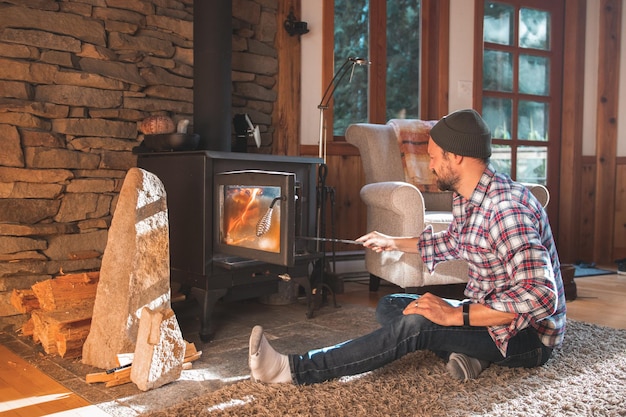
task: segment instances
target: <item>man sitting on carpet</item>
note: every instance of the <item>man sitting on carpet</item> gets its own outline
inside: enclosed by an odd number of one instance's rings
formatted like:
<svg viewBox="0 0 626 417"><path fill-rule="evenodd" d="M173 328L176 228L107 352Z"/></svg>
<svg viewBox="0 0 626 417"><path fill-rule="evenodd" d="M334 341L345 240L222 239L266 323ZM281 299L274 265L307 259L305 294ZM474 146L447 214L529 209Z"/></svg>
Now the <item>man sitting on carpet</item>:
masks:
<svg viewBox="0 0 626 417"><path fill-rule="evenodd" d="M303 355L282 355L269 345L260 326L253 328L250 340L249 362L252 378L257 381L309 384L373 370L414 351L429 349L448 362L446 367L453 377L463 381L477 377L490 363L508 367L533 367L545 364L554 349L562 343L566 322L565 300L558 256L546 212L526 187L495 171L489 160L491 153L491 132L478 113L470 109L455 112L443 118L432 128L428 148L431 169L436 176L439 189L454 191L453 221L446 231L435 233L428 227L417 237L394 237L372 232L357 239L374 251L402 251L419 254L432 272L438 262L461 258L469 263L469 280L465 289L466 301L446 300L433 295L396 294L382 297L375 313L381 327L370 334L327 348L310 351Z"/></svg>

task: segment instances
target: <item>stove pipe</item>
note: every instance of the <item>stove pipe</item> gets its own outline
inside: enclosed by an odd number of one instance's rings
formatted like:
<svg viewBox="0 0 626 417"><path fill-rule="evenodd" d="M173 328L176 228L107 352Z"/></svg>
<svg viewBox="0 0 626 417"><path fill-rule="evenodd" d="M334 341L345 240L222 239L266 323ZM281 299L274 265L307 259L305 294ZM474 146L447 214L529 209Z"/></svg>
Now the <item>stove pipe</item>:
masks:
<svg viewBox="0 0 626 417"><path fill-rule="evenodd" d="M231 122L232 84L231 80L232 34L232 0L199 0L194 2L193 34L194 38L194 58L193 117L194 127L193 132L200 135L200 143L197 149L219 151L231 151Z"/></svg>

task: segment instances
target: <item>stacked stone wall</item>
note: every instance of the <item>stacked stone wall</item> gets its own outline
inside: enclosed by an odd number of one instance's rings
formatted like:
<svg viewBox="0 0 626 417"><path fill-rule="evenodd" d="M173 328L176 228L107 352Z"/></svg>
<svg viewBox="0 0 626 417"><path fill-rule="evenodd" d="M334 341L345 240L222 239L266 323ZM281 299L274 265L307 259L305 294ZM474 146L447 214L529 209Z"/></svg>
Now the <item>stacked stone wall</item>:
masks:
<svg viewBox="0 0 626 417"><path fill-rule="evenodd" d="M29 288L33 283L65 273L98 270L107 243L107 233L124 176L129 168L136 166L136 157L131 150L143 140L137 124L147 116L166 115L177 121L188 118L193 126L193 1L186 0L0 0L0 328L21 324L25 318L10 305L11 290ZM278 65L274 46L277 0L233 0L233 113L248 113L255 124L261 125L265 152L271 151L272 133L271 123Z"/></svg>
<svg viewBox="0 0 626 417"><path fill-rule="evenodd" d="M276 36L278 0L261 0L257 2L246 0L233 0L233 22L232 79L233 83L232 102L234 113L247 113L254 124L259 125L262 136L262 147L254 152L270 153L274 131L272 124L272 115L277 97L276 85L278 70L278 54L274 44Z"/></svg>

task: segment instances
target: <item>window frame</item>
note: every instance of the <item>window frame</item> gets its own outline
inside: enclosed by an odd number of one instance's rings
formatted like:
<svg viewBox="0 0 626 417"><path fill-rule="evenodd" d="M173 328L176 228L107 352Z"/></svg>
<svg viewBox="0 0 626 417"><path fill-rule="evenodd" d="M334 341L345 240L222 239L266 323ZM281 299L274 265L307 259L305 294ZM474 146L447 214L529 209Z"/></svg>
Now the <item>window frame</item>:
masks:
<svg viewBox="0 0 626 417"><path fill-rule="evenodd" d="M421 0L421 29L422 33L420 77L420 118L427 120L440 118L448 113L448 100L449 60L448 54L449 46L449 0ZM368 68L369 73L368 100L368 123L386 124L386 65L377 65L377 63L386 62L386 0L370 0L370 54L367 58L373 63ZM322 72L322 86L326 86L334 76L334 0L323 0ZM327 154L345 154L344 146L349 146L345 141L345 135L328 135ZM325 121L329 127L333 125L333 100L325 114ZM373 36L372 26L383 29L384 37Z"/></svg>
<svg viewBox="0 0 626 417"><path fill-rule="evenodd" d="M551 15L551 50L539 55L551 57L549 81L551 89L547 102L550 107L549 115L548 142L531 141L522 139L507 140L503 139L493 139L492 143L497 145L501 144L517 148L524 146L546 146L548 154L547 162L548 164L546 185L551 195L548 211L550 217L556 223L558 212L560 173L562 101L563 87L563 73L565 6L564 0L555 0L548 2L541 0L493 0L497 2L513 6L517 12L521 7L550 11ZM515 51L517 59L524 48L497 45L483 42L483 24L485 0L475 0L475 7L474 76L473 107L482 114L483 90L483 54L485 47L497 46L499 50L505 50ZM513 119L517 116L518 102L532 96L516 92L498 94L490 91L489 97L501 97L511 98L517 102L513 107ZM512 168L517 163L514 152L512 152ZM514 83L516 87L518 77L514 76ZM514 75L518 73L514 64ZM514 36L517 36L518 22Z"/></svg>

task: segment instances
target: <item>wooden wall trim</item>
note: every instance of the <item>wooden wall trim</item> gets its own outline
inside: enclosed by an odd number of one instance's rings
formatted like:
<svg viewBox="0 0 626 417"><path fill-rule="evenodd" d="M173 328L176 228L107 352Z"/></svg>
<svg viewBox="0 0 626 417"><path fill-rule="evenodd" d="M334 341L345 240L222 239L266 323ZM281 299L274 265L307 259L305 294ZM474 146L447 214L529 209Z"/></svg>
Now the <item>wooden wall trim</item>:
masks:
<svg viewBox="0 0 626 417"><path fill-rule="evenodd" d="M449 0L423 0L422 5L422 46L424 50L421 55L427 60L422 63L422 69L420 91L421 102L420 117L426 120L437 120L449 113L449 96L448 92L449 76L449 54L441 51L450 51L449 40L450 5Z"/></svg>
<svg viewBox="0 0 626 417"><path fill-rule="evenodd" d="M565 2L564 68L568 68L563 74L563 92L561 126L561 145L559 200L558 245L561 261L570 263L582 258L579 252L581 211L571 209L578 206L581 200L582 174L582 158L584 97L580 92L580 86L584 85L584 73L586 22L586 0L573 0Z"/></svg>
<svg viewBox="0 0 626 417"><path fill-rule="evenodd" d="M370 80L386 80L387 74L387 66L375 61L375 57L387 57L387 44L386 37L379 36L375 37L370 35L369 40L370 53L368 58L372 60L372 64L368 68ZM370 1L370 27L386 27L387 24L386 19L387 13L385 0ZM386 82L371 82L368 91L368 103L386 103ZM369 121L372 123L386 123L386 113L384 106L368 105ZM374 20L373 16L377 16L378 21Z"/></svg>
<svg viewBox="0 0 626 417"><path fill-rule="evenodd" d="M437 52L436 58L438 63L437 79L439 80L436 91L437 103L436 107L433 109L434 113L429 115L429 117L441 118L449 113L449 53L445 53ZM438 47L442 51L450 51L450 4L449 0L437 0L438 8L436 27L438 28Z"/></svg>
<svg viewBox="0 0 626 417"><path fill-rule="evenodd" d="M473 45L474 51L473 74L474 78L472 96L472 104L473 108L482 111L482 90L483 66L482 53L480 54L480 58L477 57L478 53L477 51L482 51L483 45L484 15L484 1L475 1L474 6L474 36Z"/></svg>
<svg viewBox="0 0 626 417"><path fill-rule="evenodd" d="M322 53L320 70L322 75L321 91L318 93L321 100L324 92L322 89L329 85L335 73L334 50L334 0L323 0L322 13L322 20L323 24L322 33ZM332 109L333 102L331 98L329 109L324 112L324 128L327 141L327 148L334 140L332 125L334 125L334 112ZM319 144L318 151L314 154L319 156ZM331 68L331 71L326 71L325 68Z"/></svg>
<svg viewBox="0 0 626 417"><path fill-rule="evenodd" d="M277 98L273 124L276 128L274 137L275 141L272 147L272 153L279 155L300 155L300 131L301 63L301 44L299 36L290 36L284 28L283 24L290 12L293 12L297 19L301 17L301 0L279 0L277 15L277 26L276 43L278 54L278 62L279 66L277 84Z"/></svg>
<svg viewBox="0 0 626 417"><path fill-rule="evenodd" d="M353 145L346 142L341 142L337 141L335 142L329 142L327 145L327 155L348 156L360 156L358 149ZM300 154L303 156L313 156L317 157L319 148L318 145L301 145L300 150Z"/></svg>
<svg viewBox="0 0 626 417"><path fill-rule="evenodd" d="M620 52L622 0L601 0L600 13L598 84L597 111L596 146L596 170L595 185L596 191L594 225L594 259L600 263L612 263L614 240L616 168L617 134L617 122L619 95L614 93L619 91Z"/></svg>

